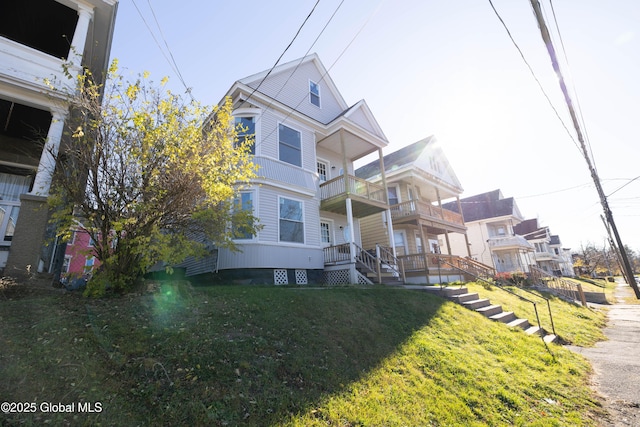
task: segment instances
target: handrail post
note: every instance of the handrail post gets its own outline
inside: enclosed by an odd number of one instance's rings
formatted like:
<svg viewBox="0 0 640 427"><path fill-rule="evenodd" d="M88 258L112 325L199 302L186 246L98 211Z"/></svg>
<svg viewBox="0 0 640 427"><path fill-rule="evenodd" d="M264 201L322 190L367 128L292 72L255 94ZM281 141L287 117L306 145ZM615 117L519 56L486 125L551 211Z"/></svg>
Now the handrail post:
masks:
<svg viewBox="0 0 640 427"><path fill-rule="evenodd" d="M550 320L553 334L556 335L556 333L553 319L551 309L549 300L546 300L550 317Z"/></svg>
<svg viewBox="0 0 640 427"><path fill-rule="evenodd" d="M537 304L536 302L532 302L534 309L538 325L539 331L539 335L543 341L544 343L544 337L542 333L542 328L538 312L537 308Z"/></svg>
<svg viewBox="0 0 640 427"><path fill-rule="evenodd" d="M382 284L381 275L381 266L380 249L379 244L376 244L376 264L377 274L378 284Z"/></svg>

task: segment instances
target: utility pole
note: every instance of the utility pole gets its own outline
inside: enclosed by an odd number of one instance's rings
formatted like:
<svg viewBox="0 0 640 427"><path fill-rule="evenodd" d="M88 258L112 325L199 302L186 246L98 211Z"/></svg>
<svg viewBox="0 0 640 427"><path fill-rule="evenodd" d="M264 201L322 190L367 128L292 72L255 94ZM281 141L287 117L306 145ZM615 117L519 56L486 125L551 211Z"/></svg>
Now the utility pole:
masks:
<svg viewBox="0 0 640 427"><path fill-rule="evenodd" d="M640 291L637 284L624 246L622 242L616 226L605 194L602 188L600 180L588 154L578 119L566 86L557 58L547 26L542 13L540 5L538 0L530 0L543 40L547 48L552 64L553 68L556 73L563 94L580 144L581 150L586 161L600 199L603 208L606 221L609 225L617 243L621 260L621 264L628 284L633 288L637 299L640 299Z"/></svg>

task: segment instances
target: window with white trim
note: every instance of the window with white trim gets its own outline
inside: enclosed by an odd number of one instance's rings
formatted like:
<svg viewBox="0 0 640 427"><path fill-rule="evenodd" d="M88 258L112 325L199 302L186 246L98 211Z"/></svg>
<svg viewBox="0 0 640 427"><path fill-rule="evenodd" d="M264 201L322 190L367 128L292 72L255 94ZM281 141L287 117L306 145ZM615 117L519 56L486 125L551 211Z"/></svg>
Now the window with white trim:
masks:
<svg viewBox="0 0 640 427"><path fill-rule="evenodd" d="M237 144L244 144L248 139L252 142L249 149L250 154L255 155L255 144L256 130L255 117L250 116L248 117L235 117L234 122L236 127L237 135L237 142L234 146Z"/></svg>
<svg viewBox="0 0 640 427"><path fill-rule="evenodd" d="M279 200L279 240L285 242L304 243L304 227L303 202L282 197Z"/></svg>
<svg viewBox="0 0 640 427"><path fill-rule="evenodd" d="M244 192L240 192L239 196L236 199L234 204L236 210L253 213L253 192L248 191ZM246 240L253 239L254 235L252 233L250 224L248 225L233 224L234 239L242 240Z"/></svg>
<svg viewBox="0 0 640 427"><path fill-rule="evenodd" d="M398 192L398 187L396 186L388 186L387 191L388 189L388 201L390 206L396 205L400 202Z"/></svg>
<svg viewBox="0 0 640 427"><path fill-rule="evenodd" d="M309 99L310 103L318 107L320 107L320 86L316 83L310 80L309 83Z"/></svg>
<svg viewBox="0 0 640 427"><path fill-rule="evenodd" d="M321 221L320 223L321 233L321 242L324 244L331 244L331 240L330 223L325 221Z"/></svg>
<svg viewBox="0 0 640 427"><path fill-rule="evenodd" d="M325 182L328 180L327 169L328 171L328 166L326 162L318 160L317 163L317 171L319 178L320 182Z"/></svg>
<svg viewBox="0 0 640 427"><path fill-rule="evenodd" d="M300 132L282 124L279 124L278 139L279 137L279 160L298 166L302 166L301 155L301 136Z"/></svg>

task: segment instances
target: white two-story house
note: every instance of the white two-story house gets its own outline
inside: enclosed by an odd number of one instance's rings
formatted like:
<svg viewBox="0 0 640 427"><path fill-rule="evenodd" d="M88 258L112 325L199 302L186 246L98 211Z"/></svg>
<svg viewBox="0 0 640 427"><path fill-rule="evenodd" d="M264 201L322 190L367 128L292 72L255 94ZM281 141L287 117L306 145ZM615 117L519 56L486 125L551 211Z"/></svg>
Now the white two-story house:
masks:
<svg viewBox="0 0 640 427"><path fill-rule="evenodd" d="M48 225L47 199L55 166L54 154L61 150L65 120L69 112L62 99L44 82L47 78L57 89L66 89L70 81L64 76L64 65L72 75L83 73L88 68L99 80L107 70L118 0L3 0L0 13L0 268L9 275L48 270L53 264L53 246L43 247L52 235Z"/></svg>
<svg viewBox="0 0 640 427"><path fill-rule="evenodd" d="M524 220L514 198L504 198L500 190L493 191L461 199L457 202L446 203L444 207L462 213L467 229L467 240L455 234L450 236L452 248L457 253L468 249L472 258L484 264L493 266L498 273L511 273L515 272L528 273L534 261L533 254L536 248L526 238L516 233L515 226Z"/></svg>
<svg viewBox="0 0 640 427"><path fill-rule="evenodd" d="M237 81L225 95L231 97L234 107L233 115L237 123L242 123L247 134L254 134L253 160L259 167L256 178L241 192L242 208L252 209L262 228L254 235L247 235L237 240L240 252L213 248L211 257L187 265L186 275L215 273L216 277L226 282L268 284L343 283L362 283L366 281L355 267L363 253L359 219L389 209L385 185L371 183L355 177L353 161L375 152L380 157L387 140L364 99L348 106L317 55L313 54Z"/></svg>

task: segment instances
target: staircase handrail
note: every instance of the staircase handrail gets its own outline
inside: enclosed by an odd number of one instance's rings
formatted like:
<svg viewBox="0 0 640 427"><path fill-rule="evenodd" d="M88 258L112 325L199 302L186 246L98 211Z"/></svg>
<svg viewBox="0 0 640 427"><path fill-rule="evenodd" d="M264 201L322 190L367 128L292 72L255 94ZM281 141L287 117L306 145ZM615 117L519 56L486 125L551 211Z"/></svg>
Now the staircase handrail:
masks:
<svg viewBox="0 0 640 427"><path fill-rule="evenodd" d="M385 264L386 268L390 269L394 273L401 279L403 283L405 282L404 273L404 269L399 261L397 257L394 256L392 251L390 248L376 244L376 253L381 263Z"/></svg>
<svg viewBox="0 0 640 427"><path fill-rule="evenodd" d="M448 262L443 260L443 262L447 264L453 268L468 274L480 281L488 284L492 286L495 285L500 289L513 295L524 301L531 303L533 306L539 328L542 329L537 307L537 302L529 299L510 290L503 287L506 283L499 280L492 282L473 273L465 270ZM527 290L522 288L517 288L531 294L546 301L551 323L552 330L554 335L556 335L550 304L549 299L543 296L539 295Z"/></svg>
<svg viewBox="0 0 640 427"><path fill-rule="evenodd" d="M377 262L376 257L372 255L368 252L363 249L358 245L354 243L356 251L356 261L360 262L364 267L372 272L377 274Z"/></svg>

